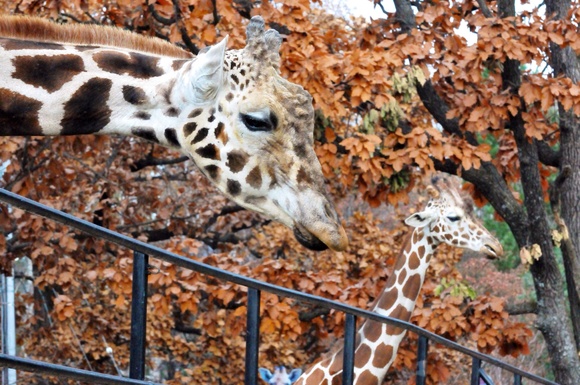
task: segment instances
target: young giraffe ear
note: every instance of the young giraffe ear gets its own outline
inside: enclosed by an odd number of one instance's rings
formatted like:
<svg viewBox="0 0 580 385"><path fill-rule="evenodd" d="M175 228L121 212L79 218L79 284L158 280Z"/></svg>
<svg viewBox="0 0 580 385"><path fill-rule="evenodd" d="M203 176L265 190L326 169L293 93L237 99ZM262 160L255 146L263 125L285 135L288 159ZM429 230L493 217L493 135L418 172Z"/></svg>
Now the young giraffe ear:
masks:
<svg viewBox="0 0 580 385"><path fill-rule="evenodd" d="M191 81L193 88L193 102L200 103L211 101L215 98L223 82L223 66L228 37L226 36L221 42L211 47L204 53L199 55L194 61L190 72L191 76Z"/></svg>
<svg viewBox="0 0 580 385"><path fill-rule="evenodd" d="M261 378L268 383L270 383L269 382L273 375L268 369L263 368L259 368L259 373Z"/></svg>
<svg viewBox="0 0 580 385"><path fill-rule="evenodd" d="M289 374L289 379L290 383L293 383L298 380L298 379L302 373L302 370L300 369L293 369Z"/></svg>
<svg viewBox="0 0 580 385"><path fill-rule="evenodd" d="M423 212L419 212L411 215L405 221L406 224L413 227L424 227L430 223L434 218L434 214L424 211Z"/></svg>

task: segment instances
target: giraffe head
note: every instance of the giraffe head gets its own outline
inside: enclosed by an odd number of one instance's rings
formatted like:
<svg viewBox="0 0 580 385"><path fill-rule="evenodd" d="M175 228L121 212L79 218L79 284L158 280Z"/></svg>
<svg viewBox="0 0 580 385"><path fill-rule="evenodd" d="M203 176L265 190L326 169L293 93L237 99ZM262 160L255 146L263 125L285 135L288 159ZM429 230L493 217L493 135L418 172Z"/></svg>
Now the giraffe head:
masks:
<svg viewBox="0 0 580 385"><path fill-rule="evenodd" d="M272 385L290 385L296 381L300 376L303 370L299 369L294 369L288 374L284 366L277 366L272 374L268 369L262 368L259 369L260 376L267 384Z"/></svg>
<svg viewBox="0 0 580 385"><path fill-rule="evenodd" d="M247 44L245 49L226 51L226 39L202 53L193 61L183 66L180 75L182 83L189 86L178 91L177 97L187 110L187 120L178 134L184 149L198 166L219 189L241 206L260 213L293 229L297 240L306 247L316 250L326 249L343 250L348 246L347 237L332 203L326 195L322 170L313 148L314 111L310 94L301 87L284 79L279 72L279 50L282 38L275 30L264 31L264 20L260 17L253 17L247 28Z"/></svg>
<svg viewBox="0 0 580 385"><path fill-rule="evenodd" d="M434 244L445 243L453 246L465 248L480 252L490 258L497 258L503 255L503 249L500 243L488 231L474 215L472 202L466 202L455 189L448 186L443 190L430 185L427 189L431 196L431 199L423 211L413 214L405 220L406 224L418 228L422 228L426 236L432 237Z"/></svg>

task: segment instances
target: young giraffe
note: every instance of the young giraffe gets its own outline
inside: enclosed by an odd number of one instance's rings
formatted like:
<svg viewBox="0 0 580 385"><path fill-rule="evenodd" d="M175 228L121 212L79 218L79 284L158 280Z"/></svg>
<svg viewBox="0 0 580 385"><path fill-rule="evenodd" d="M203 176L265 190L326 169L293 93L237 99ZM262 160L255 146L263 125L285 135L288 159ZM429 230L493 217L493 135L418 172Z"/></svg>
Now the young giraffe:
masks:
<svg viewBox="0 0 580 385"><path fill-rule="evenodd" d="M427 189L432 197L424 211L416 213L407 218L405 223L415 228L395 264L394 271L387 281L386 287L373 305L372 312L406 321L410 319L432 255L436 247L443 243L480 252L491 258L497 258L503 254L502 246L483 226L473 215L473 205L465 203L454 189L438 190L431 186ZM354 385L380 385L396 356L398 347L405 334L403 329L367 319L358 330L355 348ZM307 370L296 383L296 385L342 384L342 363L343 353L342 348L331 356L318 362Z"/></svg>
<svg viewBox="0 0 580 385"><path fill-rule="evenodd" d="M290 385L296 381L299 377L302 372L302 369L294 369L287 373L285 366L276 366L273 374L267 369L263 368L259 368L260 377L269 385Z"/></svg>
<svg viewBox="0 0 580 385"><path fill-rule="evenodd" d="M42 19L0 16L0 136L37 135L117 134L135 136L179 150L188 155L220 191L242 206L293 228L296 237L304 246L317 250L325 249L344 250L349 242L334 208L326 196L321 168L313 148L314 115L311 95L300 86L289 82L280 76L279 69L281 36L274 30L265 31L262 17L253 17L247 27L247 44L244 49L226 51L227 38L195 57L177 47L158 39L148 38L110 27L79 25L60 26Z"/></svg>

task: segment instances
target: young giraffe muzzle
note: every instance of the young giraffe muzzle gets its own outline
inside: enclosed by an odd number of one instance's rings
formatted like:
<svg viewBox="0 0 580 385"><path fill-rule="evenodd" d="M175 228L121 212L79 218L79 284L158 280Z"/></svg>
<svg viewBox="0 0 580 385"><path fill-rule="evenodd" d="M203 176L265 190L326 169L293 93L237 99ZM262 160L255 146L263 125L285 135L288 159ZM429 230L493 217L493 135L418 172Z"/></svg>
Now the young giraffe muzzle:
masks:
<svg viewBox="0 0 580 385"><path fill-rule="evenodd" d="M239 50L226 50L227 39L206 49L197 58L168 44L111 28L85 25L61 26L38 19L22 17L0 17L0 135L56 135L113 134L137 136L179 150L188 155L219 190L240 205L292 228L298 241L307 248L318 250L329 248L339 251L348 248L348 239L333 205L327 196L321 167L313 148L314 112L310 93L281 77L279 49L282 39L275 30L265 31L263 18L254 16L247 26L247 46Z"/></svg>

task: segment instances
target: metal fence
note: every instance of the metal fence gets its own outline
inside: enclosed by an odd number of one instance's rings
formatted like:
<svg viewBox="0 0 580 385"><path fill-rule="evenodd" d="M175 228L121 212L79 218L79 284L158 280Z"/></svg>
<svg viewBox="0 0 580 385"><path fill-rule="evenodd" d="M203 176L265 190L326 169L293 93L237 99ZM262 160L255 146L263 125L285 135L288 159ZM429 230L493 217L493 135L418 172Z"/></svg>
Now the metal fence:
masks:
<svg viewBox="0 0 580 385"><path fill-rule="evenodd" d="M248 287L246 335L246 353L245 385L258 385L258 368L260 293L263 291L321 307L345 313L343 385L352 385L356 328L356 318L360 317L385 323L402 328L419 336L418 347L416 381L417 385L424 385L426 379L428 341L439 344L472 357L471 385L494 384L481 368L483 362L513 373L513 385L521 385L524 378L539 384L556 385L556 383L527 372L493 357L467 348L407 322L387 317L338 302L274 285L227 271L186 258L80 219L0 188L0 200L13 206L55 221L88 234L130 249L134 251L131 321L130 357L129 378L98 373L40 361L22 358L0 353L0 366L24 371L35 372L98 384L133 384L152 385L156 383L144 381L145 369L147 278L148 260L149 256L222 280Z"/></svg>

